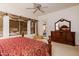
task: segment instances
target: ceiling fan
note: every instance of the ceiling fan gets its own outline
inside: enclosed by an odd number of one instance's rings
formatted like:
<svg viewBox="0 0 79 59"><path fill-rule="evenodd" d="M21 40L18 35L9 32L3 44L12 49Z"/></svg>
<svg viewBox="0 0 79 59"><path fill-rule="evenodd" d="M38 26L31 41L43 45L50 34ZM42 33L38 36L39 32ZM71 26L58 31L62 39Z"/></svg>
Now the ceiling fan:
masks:
<svg viewBox="0 0 79 59"><path fill-rule="evenodd" d="M38 11L42 12L42 13L46 12L41 9L44 8L48 8L46 7L42 7L42 5L38 3L33 3L34 7L32 8L26 8L29 9L36 9L32 12L35 13Z"/></svg>

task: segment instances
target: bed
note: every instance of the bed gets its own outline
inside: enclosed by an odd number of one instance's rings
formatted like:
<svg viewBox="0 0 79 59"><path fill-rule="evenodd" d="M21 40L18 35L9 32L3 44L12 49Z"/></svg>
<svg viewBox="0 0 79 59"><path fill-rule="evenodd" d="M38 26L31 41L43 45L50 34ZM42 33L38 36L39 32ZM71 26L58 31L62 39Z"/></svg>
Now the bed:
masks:
<svg viewBox="0 0 79 59"><path fill-rule="evenodd" d="M23 37L17 37L5 39L0 39L0 56L51 56L52 55L51 52L51 42L52 41L48 40L48 44L45 43L41 41L34 40L30 38L28 38L21 36Z"/></svg>

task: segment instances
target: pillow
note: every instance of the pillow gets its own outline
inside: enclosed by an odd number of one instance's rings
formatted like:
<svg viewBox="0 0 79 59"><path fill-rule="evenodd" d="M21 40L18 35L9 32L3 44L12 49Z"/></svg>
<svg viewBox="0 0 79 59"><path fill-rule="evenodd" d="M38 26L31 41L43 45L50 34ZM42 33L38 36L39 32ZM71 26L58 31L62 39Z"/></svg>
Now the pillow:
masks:
<svg viewBox="0 0 79 59"><path fill-rule="evenodd" d="M36 35L32 37L35 39L43 39L43 36L41 35Z"/></svg>

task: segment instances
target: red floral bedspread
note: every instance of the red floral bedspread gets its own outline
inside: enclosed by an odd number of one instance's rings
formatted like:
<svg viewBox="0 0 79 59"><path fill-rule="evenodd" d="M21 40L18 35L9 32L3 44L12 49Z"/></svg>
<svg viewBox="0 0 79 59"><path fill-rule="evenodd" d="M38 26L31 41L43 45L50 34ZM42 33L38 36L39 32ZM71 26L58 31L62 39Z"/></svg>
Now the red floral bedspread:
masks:
<svg viewBox="0 0 79 59"><path fill-rule="evenodd" d="M21 37L16 37L16 38L2 39L0 39L0 55L3 56L46 56L47 55L48 56L49 55L48 50L48 45L46 43L39 41L34 40L29 38Z"/></svg>

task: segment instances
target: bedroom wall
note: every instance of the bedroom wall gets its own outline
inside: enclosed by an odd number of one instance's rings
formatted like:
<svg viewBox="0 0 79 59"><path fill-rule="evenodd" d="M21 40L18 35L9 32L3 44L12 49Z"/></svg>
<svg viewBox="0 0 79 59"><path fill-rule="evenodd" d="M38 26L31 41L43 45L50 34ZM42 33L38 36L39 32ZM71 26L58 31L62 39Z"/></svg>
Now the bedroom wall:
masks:
<svg viewBox="0 0 79 59"><path fill-rule="evenodd" d="M79 45L79 5L77 6L76 6L62 10L50 13L42 16L38 17L39 23L38 24L39 28L38 32L40 32L38 33L42 35L43 31L42 27L43 29L43 24L46 20L47 24L47 28L46 29L47 31L47 35L50 35L50 31L54 31L55 27L54 29L54 23L58 20L62 18L63 18L67 20L71 21L71 31L77 32L76 33L76 38L75 36L76 40L76 45Z"/></svg>

